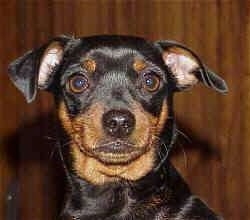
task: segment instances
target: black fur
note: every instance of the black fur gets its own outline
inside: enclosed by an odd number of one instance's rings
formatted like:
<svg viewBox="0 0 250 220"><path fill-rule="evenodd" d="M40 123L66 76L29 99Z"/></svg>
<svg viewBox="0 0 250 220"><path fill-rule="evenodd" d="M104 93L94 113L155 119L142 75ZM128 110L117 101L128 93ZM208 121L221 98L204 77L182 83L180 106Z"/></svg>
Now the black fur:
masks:
<svg viewBox="0 0 250 220"><path fill-rule="evenodd" d="M164 99L168 99L169 118L160 137L166 145L167 149L159 145L159 150L164 157L158 157L155 163L155 168L145 176L136 181L123 181L96 186L77 176L71 169L70 158L66 164L66 171L70 190L67 194L63 215L65 219L96 220L121 220L125 219L150 220L174 219L179 220L184 219L188 220L201 219L207 220L220 219L201 200L192 195L188 187L168 160L167 156L176 138L175 125L173 117L173 93L181 89L177 86L176 81L170 70L164 63L162 57L162 51L174 45L185 48L196 57L200 67L196 73L198 79L206 85L222 93L228 91L225 82L206 67L192 51L175 42L165 41L153 43L146 41L142 38L125 36L97 36L78 39L63 37L56 38L51 41L59 41L64 48L64 54L62 62L55 68L52 77L45 89L54 93L56 104L63 100L66 104L69 112L74 118L79 112L83 112L92 104L100 100L105 104L107 109L119 107L129 109L132 101L140 102L144 109L153 115L158 116ZM10 76L18 88L22 91L29 102L35 99L37 87L37 74L41 57L48 44L25 55L10 65ZM153 71L162 78L158 92L148 93L141 89L139 78L131 67L134 57L145 59L149 65L146 71ZM93 82L90 88L83 94L77 96L67 92L65 85L69 76L79 72L87 75ZM79 64L85 57L91 57L98 62L97 70L90 76Z"/></svg>

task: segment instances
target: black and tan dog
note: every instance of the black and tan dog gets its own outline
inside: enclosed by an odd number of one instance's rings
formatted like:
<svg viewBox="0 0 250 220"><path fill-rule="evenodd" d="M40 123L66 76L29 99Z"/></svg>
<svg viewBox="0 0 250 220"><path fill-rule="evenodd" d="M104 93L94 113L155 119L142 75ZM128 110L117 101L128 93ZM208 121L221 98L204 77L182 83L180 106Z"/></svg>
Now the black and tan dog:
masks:
<svg viewBox="0 0 250 220"><path fill-rule="evenodd" d="M200 81L209 87L223 93L227 91L227 87L224 81L208 69L192 51L177 43L171 41L149 42L141 38L126 36L98 36L76 39L62 36L52 40L40 48L27 53L12 63L9 69L10 77L19 90L24 94L28 102L34 101L38 89L48 90L54 94L61 124L64 131L60 141L65 145L65 135L69 139L67 148L69 157L65 167L70 190L66 195L66 199L63 215L65 219L100 220L156 220L169 219L182 220L205 219L209 220L220 219L202 201L191 193L188 187L169 162L167 156L176 136L172 100L175 92L187 89Z"/></svg>

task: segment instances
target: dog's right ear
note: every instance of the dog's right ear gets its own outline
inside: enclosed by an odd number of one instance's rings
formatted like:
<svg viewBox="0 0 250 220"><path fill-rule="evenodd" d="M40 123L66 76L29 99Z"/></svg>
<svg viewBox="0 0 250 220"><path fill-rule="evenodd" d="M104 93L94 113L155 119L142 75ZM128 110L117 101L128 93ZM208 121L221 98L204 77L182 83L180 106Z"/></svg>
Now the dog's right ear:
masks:
<svg viewBox="0 0 250 220"><path fill-rule="evenodd" d="M55 73L63 59L64 49L66 45L72 38L61 36L53 39L41 47L32 51L28 52L21 57L14 61L10 64L8 70L10 78L15 85L24 95L28 103L32 102L35 98L37 92L37 88L43 89L47 89L49 86Z"/></svg>

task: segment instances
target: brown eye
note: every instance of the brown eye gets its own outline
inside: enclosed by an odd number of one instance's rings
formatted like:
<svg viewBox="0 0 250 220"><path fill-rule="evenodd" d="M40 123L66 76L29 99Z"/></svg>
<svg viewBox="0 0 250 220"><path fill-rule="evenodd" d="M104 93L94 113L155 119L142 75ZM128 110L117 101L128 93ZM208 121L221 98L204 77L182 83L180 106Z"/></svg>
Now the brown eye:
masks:
<svg viewBox="0 0 250 220"><path fill-rule="evenodd" d="M145 74L144 77L144 88L149 91L152 92L156 91L156 89L157 91L160 85L160 79L157 75L149 73L150 74Z"/></svg>
<svg viewBox="0 0 250 220"><path fill-rule="evenodd" d="M89 87L88 78L83 75L77 74L79 75L75 75L70 78L68 84L68 89L71 91L69 92L77 93L78 93L78 94L83 92Z"/></svg>

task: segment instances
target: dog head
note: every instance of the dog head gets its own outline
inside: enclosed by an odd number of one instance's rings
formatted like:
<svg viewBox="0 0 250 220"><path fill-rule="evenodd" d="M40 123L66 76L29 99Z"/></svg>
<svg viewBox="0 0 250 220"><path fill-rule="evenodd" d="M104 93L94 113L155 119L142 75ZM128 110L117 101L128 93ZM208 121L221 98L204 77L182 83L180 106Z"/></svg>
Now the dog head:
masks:
<svg viewBox="0 0 250 220"><path fill-rule="evenodd" d="M228 90L224 80L209 70L191 50L178 43L169 41L162 41L153 43L137 37L121 36L98 36L75 39L61 36L52 40L40 48L29 52L10 64L9 71L10 77L19 90L23 93L29 103L34 100L38 89L48 90L54 94L60 120L65 131L71 140L69 146L72 157L72 167L78 176L92 183L97 184L124 179L129 180L136 180L147 174L156 164L160 137L164 132L168 118L172 117L172 110L171 101L174 92L189 89L199 81L222 94Z"/></svg>

